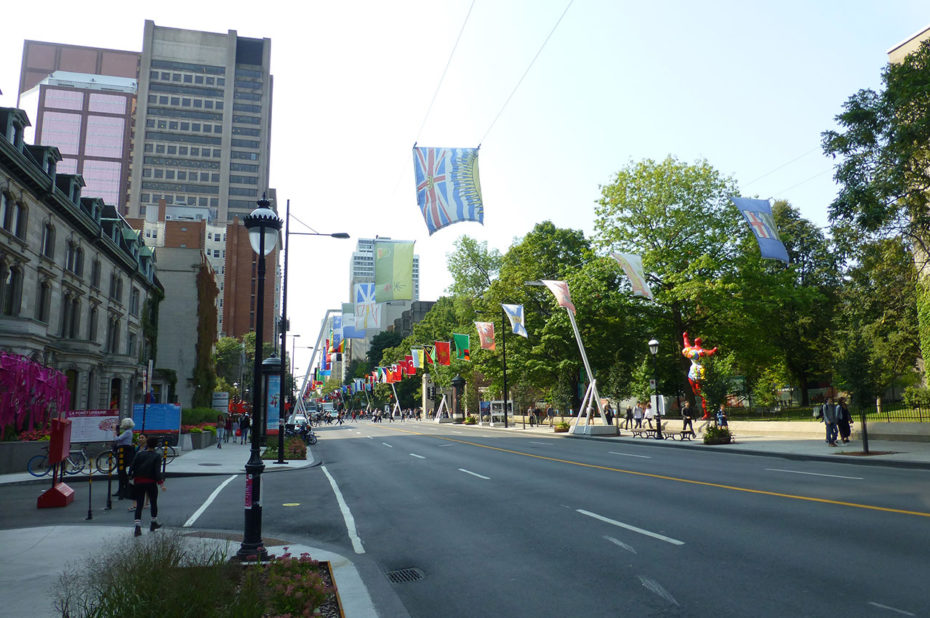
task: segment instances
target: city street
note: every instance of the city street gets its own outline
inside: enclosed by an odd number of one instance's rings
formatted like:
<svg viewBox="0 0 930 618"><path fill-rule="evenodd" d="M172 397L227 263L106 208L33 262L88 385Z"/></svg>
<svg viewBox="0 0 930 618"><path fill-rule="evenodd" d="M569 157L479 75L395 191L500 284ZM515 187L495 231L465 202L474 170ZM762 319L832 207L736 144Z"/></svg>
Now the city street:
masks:
<svg viewBox="0 0 930 618"><path fill-rule="evenodd" d="M361 563L377 565L367 573L383 576L412 616L679 615L683 616L884 615L926 615L930 609L923 586L930 572L925 558L930 532L930 495L926 470L787 459L672 447L650 441L572 440L541 432L517 433L444 424L364 422L321 428L313 456L321 465L264 475L264 539L306 538ZM161 519L170 529L183 527L242 534L242 474L168 478L168 489L161 497ZM0 528L81 524L87 511L87 483L74 483L76 501L66 509L34 510L34 500L44 485L3 485ZM127 502L115 502L113 511L102 511L105 484L94 482L94 520L85 525L123 525L129 535L131 519ZM247 447L226 446L232 448L246 458Z"/></svg>

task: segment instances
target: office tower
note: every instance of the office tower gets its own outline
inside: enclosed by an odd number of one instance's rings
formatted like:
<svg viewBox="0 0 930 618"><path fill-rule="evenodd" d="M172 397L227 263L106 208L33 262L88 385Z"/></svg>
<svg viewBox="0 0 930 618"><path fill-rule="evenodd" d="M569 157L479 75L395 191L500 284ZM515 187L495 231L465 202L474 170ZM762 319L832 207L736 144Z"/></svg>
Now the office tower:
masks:
<svg viewBox="0 0 930 618"><path fill-rule="evenodd" d="M34 121L34 136L27 131L26 139L34 139L35 144L59 147L63 159L58 165L58 172L81 175L85 183L83 196L102 198L106 204L115 206L121 214L125 214L129 187L132 121L137 87L137 75L140 56L138 52L104 49L26 40L24 45L17 104Z"/></svg>
<svg viewBox="0 0 930 618"><path fill-rule="evenodd" d="M139 89L129 207L130 217L144 218L145 210L164 199L167 205L207 208L211 223L221 225L248 214L268 187L272 92L272 78L269 74L271 40L239 37L234 29L224 33L209 33L157 26L148 19L145 23L139 78Z"/></svg>

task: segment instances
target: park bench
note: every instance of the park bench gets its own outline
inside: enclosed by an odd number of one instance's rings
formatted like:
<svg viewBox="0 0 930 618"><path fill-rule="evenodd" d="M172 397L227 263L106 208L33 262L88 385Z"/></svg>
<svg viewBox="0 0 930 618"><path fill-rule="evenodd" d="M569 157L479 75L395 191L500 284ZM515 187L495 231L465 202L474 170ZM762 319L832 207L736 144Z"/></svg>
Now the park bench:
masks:
<svg viewBox="0 0 930 618"><path fill-rule="evenodd" d="M656 429L647 427L640 427L638 428L634 428L630 430L634 438L638 437L645 438L655 438ZM662 422L662 429L664 433L667 427L667 422Z"/></svg>
<svg viewBox="0 0 930 618"><path fill-rule="evenodd" d="M687 431L667 432L667 436L671 439L675 440L676 439L680 441L688 440L689 441L696 437L695 431Z"/></svg>

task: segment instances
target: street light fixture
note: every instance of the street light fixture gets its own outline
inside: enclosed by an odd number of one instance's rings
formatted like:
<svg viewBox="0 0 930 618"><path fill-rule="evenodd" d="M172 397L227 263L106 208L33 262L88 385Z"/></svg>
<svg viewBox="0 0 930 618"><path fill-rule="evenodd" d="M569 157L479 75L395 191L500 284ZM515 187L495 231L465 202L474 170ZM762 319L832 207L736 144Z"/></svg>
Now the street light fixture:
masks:
<svg viewBox="0 0 930 618"><path fill-rule="evenodd" d="M258 207L243 219L243 224L248 229L250 244L258 257L257 264L255 351L252 391L253 427L252 431L250 457L246 465L246 482L244 536L237 556L240 561L245 561L268 558L261 536L262 518L261 491L261 474L264 468L258 447L264 421L262 414L262 378L261 373L262 359L264 308L265 258L276 246L282 221L270 207L270 203L263 194L262 199L257 202Z"/></svg>
<svg viewBox="0 0 930 618"><path fill-rule="evenodd" d="M656 439L663 439L662 430L662 418L657 389L658 384L657 371L657 355L659 347L659 342L655 339L653 339L648 342L649 349L653 359L654 378L653 381L653 391L655 398L657 424L656 435Z"/></svg>

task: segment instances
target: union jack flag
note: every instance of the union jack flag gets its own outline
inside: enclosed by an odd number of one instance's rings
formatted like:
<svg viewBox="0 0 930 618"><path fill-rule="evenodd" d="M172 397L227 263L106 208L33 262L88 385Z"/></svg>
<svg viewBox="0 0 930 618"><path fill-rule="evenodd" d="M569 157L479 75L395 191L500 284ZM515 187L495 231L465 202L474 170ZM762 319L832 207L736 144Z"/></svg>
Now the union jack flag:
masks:
<svg viewBox="0 0 930 618"><path fill-rule="evenodd" d="M431 148L414 146L414 160L417 202L431 235L439 229L460 221L476 221L483 224L483 207L478 170L478 149L456 148Z"/></svg>
<svg viewBox="0 0 930 618"><path fill-rule="evenodd" d="M771 211L771 206L767 200L731 197L733 202L740 211L749 225L757 240L762 257L774 259L789 263L789 258L786 248L780 240Z"/></svg>

